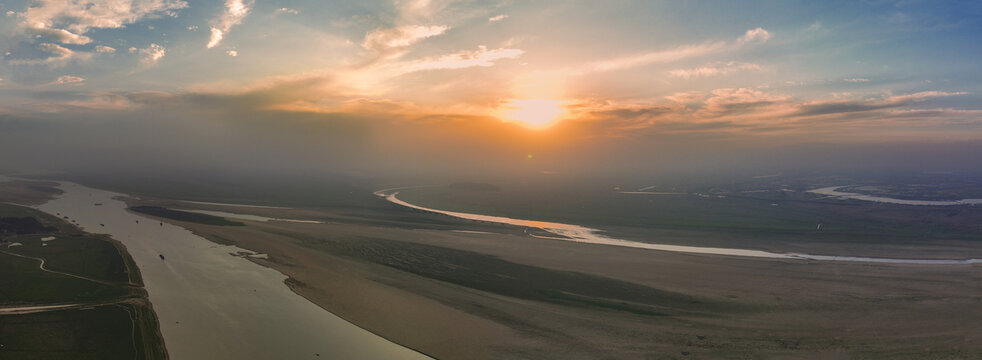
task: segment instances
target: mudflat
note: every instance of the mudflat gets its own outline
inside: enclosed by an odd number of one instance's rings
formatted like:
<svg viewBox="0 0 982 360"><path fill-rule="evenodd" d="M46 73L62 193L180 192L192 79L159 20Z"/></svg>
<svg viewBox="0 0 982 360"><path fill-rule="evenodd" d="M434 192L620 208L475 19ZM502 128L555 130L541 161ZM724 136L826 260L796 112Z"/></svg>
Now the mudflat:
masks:
<svg viewBox="0 0 982 360"><path fill-rule="evenodd" d="M533 238L511 228L464 222L434 225L429 214L413 214L383 225L350 213L312 209L231 208L144 200L141 204L230 211L270 217L318 220L325 224L243 221L247 226L231 227L172 221L214 241L233 244L268 255L268 259L250 259L288 275L290 288L322 307L374 333L437 358L452 359L550 358L561 359L614 358L974 358L982 355L982 290L977 285L982 273L979 265L904 265L758 259L665 252Z"/></svg>

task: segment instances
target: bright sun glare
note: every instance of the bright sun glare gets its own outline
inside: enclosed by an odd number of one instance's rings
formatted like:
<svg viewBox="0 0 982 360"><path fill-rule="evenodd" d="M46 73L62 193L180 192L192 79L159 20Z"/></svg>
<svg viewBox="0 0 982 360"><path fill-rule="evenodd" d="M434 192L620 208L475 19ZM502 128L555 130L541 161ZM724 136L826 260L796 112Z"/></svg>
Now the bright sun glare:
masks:
<svg viewBox="0 0 982 360"><path fill-rule="evenodd" d="M563 101L557 100L537 99L512 100L499 111L500 115L507 120L519 123L527 127L538 129L545 128L555 123L563 112Z"/></svg>

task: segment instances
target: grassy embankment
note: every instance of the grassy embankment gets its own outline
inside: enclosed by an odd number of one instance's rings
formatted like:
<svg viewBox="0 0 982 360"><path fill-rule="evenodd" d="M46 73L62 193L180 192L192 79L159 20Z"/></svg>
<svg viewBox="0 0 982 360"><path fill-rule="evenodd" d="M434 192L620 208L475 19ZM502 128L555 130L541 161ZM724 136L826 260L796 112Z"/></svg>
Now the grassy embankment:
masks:
<svg viewBox="0 0 982 360"><path fill-rule="evenodd" d="M0 203L0 309L64 304L73 306L65 309L46 311L11 313L0 315L0 358L35 359L164 359L166 355L155 316L146 298L139 272L121 244L107 237L84 233L61 220L29 208ZM55 238L46 242L40 239L51 237Z"/></svg>

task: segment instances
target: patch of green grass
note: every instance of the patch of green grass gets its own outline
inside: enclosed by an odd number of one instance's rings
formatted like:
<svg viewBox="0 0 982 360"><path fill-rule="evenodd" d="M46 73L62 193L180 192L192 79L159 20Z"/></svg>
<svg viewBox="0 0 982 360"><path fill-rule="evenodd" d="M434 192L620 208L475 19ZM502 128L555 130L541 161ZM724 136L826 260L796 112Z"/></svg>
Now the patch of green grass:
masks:
<svg viewBox="0 0 982 360"><path fill-rule="evenodd" d="M6 237L10 242L21 242L22 246L0 248L10 253L0 253L0 305L29 306L68 303L95 304L120 301L114 304L77 309L69 309L0 316L0 359L166 359L167 355L159 331L159 326L155 315L145 299L146 294L143 290L123 283L143 284L138 269L120 244L110 239L83 233L60 219L24 207L1 204L0 213L11 216L33 218L55 230L54 234L21 235ZM45 269L90 278L96 281L41 270L38 260L11 255L13 254L45 259ZM45 245L40 239L47 236L57 237ZM101 281L121 283L115 285Z"/></svg>
<svg viewBox="0 0 982 360"><path fill-rule="evenodd" d="M0 359L134 359L147 358L144 347L132 338L140 331L134 331L131 317L132 305L106 305L84 310L64 310L26 314L0 316L0 336L3 346L0 350Z"/></svg>
<svg viewBox="0 0 982 360"><path fill-rule="evenodd" d="M100 280L125 283L130 279L122 254L113 243L108 240L81 236L56 236L55 240L44 242L40 240L44 235L19 236L15 241L21 242L23 246L8 248L7 251L28 256L46 259L45 267L51 270L69 273Z"/></svg>
<svg viewBox="0 0 982 360"><path fill-rule="evenodd" d="M174 220L198 223L201 224L221 226L244 226L244 224L239 222L231 221L221 217L211 215L175 210L161 207L151 206L135 206L128 209L133 211L150 215Z"/></svg>
<svg viewBox="0 0 982 360"><path fill-rule="evenodd" d="M0 304L39 304L106 300L119 298L130 294L130 290L121 286L112 286L59 274L42 271L38 267L38 261L0 253Z"/></svg>
<svg viewBox="0 0 982 360"><path fill-rule="evenodd" d="M57 231L68 232L78 232L77 228L54 216L34 209L22 206L2 203L0 203L0 218L9 217L29 217L33 218L45 226L54 227Z"/></svg>

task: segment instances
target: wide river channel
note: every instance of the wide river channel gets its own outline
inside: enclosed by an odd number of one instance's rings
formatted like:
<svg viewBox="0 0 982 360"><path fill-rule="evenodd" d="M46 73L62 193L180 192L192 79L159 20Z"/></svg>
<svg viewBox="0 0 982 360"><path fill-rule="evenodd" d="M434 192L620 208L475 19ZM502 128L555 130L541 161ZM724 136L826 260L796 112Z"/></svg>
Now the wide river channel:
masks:
<svg viewBox="0 0 982 360"><path fill-rule="evenodd" d="M128 212L124 203L114 198L123 194L88 188L74 183L62 182L59 188L65 192L54 200L38 207L41 211L76 221L87 232L108 234L124 244L140 269L150 300L157 315L170 358L175 359L429 359L424 355L389 341L356 326L330 313L291 291L284 283L285 275L242 258L229 255L244 249L215 244L180 227L156 221Z"/></svg>

